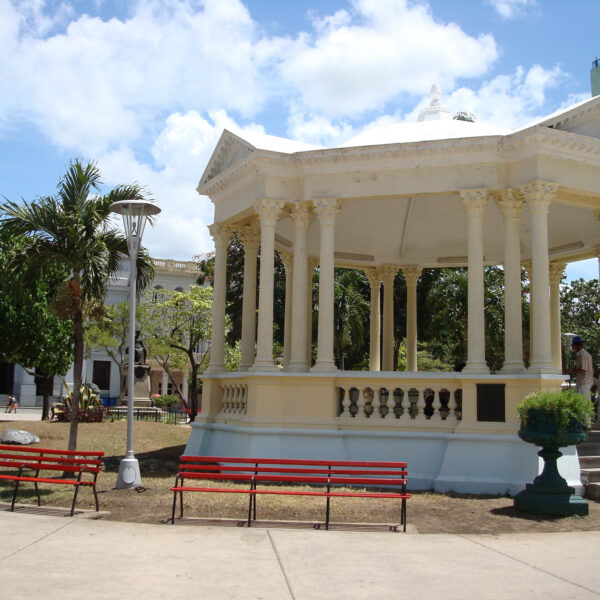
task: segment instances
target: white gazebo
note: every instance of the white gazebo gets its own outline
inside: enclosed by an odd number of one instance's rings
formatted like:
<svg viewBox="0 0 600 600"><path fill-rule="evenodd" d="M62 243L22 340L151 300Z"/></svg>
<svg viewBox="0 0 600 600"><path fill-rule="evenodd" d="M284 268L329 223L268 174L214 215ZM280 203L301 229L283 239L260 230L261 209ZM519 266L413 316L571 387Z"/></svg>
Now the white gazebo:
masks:
<svg viewBox="0 0 600 600"><path fill-rule="evenodd" d="M398 123L368 130L338 148L323 148L265 135L240 137L224 130L200 181L198 192L209 196L215 205L215 223L209 227L216 246L211 363L203 381L203 405L187 445L187 453L310 458L408 460L412 487L471 492L517 492L539 471L536 449L518 440L515 404L532 390L559 388L562 383L559 284L566 263L600 254L600 97L589 99L516 131L450 118L434 85L430 104L415 123ZM417 372L417 288L422 268L468 266L468 360L463 372L431 373ZM371 284L370 371L340 371L335 368L333 350L333 267L363 269ZM235 374L224 369L224 347L227 245L234 230L239 233L245 252L241 367ZM485 361L483 266L502 265L505 277L505 364L500 373L490 374ZM400 269L407 283L407 372L393 372L393 278ZM273 269L275 249L281 254L286 272L284 369L273 362ZM526 370L522 353L521 266L525 266L531 282L531 361ZM320 271L317 352L315 365L311 365L311 279L317 265ZM571 485L580 486L577 452L569 447L558 464ZM256 271L260 247L260 273L257 308Z"/></svg>

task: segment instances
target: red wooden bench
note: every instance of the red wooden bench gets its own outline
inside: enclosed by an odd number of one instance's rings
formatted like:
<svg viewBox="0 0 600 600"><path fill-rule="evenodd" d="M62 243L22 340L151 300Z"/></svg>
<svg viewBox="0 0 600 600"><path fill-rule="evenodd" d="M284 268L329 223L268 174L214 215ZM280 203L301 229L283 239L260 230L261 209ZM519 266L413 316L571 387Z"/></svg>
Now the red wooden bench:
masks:
<svg viewBox="0 0 600 600"><path fill-rule="evenodd" d="M183 492L234 493L248 494L249 499L247 523L250 528L252 520L256 520L256 500L258 495L266 494L274 495L317 496L326 497L325 529L329 529L330 517L330 499L339 497L388 498L401 499L400 523L389 527L395 532L400 524L406 532L406 501L411 495L406 491L407 479L407 464L402 462L356 461L331 461L300 459L272 459L229 457L197 456L183 455L180 459L179 471L171 490L174 494L173 500L171 522L175 522L177 494L180 500L180 519L183 519ZM249 487L209 487L191 484L197 480L212 480L224 484L228 482L247 483ZM297 485L309 485L312 489L283 489L272 484ZM352 489L340 489L341 485Z"/></svg>
<svg viewBox="0 0 600 600"><path fill-rule="evenodd" d="M100 510L96 488L96 480L102 464L101 459L105 452L99 451L86 452L78 450L74 451L24 447L9 445L0 445L0 480L9 480L15 482L11 506L13 512L20 482L33 482L36 491L38 506L42 505L41 501L38 483L60 484L73 486L74 492L70 514L73 515L80 486L91 486L95 497L96 512ZM40 472L50 472L41 475ZM72 474L66 477L62 474ZM84 473L88 478L84 479Z"/></svg>

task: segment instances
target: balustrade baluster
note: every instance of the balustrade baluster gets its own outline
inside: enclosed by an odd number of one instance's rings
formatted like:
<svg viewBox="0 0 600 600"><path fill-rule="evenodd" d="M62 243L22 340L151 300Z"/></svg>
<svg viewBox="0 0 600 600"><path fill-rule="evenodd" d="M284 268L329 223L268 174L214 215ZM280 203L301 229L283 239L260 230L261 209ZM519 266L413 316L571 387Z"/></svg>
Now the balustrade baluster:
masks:
<svg viewBox="0 0 600 600"><path fill-rule="evenodd" d="M371 415L374 418L382 418L381 412L381 408L380 387L372 387L372 391L373 395L371 404L373 409Z"/></svg>
<svg viewBox="0 0 600 600"><path fill-rule="evenodd" d="M410 400L408 390L402 389L396 406L401 412L399 419L402 423L406 423L411 420L410 409Z"/></svg>
<svg viewBox="0 0 600 600"><path fill-rule="evenodd" d="M243 385L242 388L242 398L241 403L242 401L241 411L239 411L243 414L247 414L247 402L248 390L247 385Z"/></svg>
<svg viewBox="0 0 600 600"><path fill-rule="evenodd" d="M239 414L241 411L241 394L242 390L240 385L235 385L234 388L235 389L234 396L233 408L232 412L235 414Z"/></svg>
<svg viewBox="0 0 600 600"><path fill-rule="evenodd" d="M394 420L397 418L396 411L396 407L397 399L394 393L395 389L391 388L387 388L388 393L387 400L387 413L385 416L386 419L390 419Z"/></svg>
<svg viewBox="0 0 600 600"><path fill-rule="evenodd" d="M357 407L357 411L356 418L366 418L367 416L365 412L366 401L365 394L366 388L359 388L358 391Z"/></svg>
<svg viewBox="0 0 600 600"><path fill-rule="evenodd" d="M457 408L456 395L456 390L449 390L448 411L448 415L446 420L448 424L456 424L458 420L456 414Z"/></svg>
<svg viewBox="0 0 600 600"><path fill-rule="evenodd" d="M350 389L342 389L343 394L342 403L342 410L341 415L348 417L352 417L350 410L351 404L350 393Z"/></svg>

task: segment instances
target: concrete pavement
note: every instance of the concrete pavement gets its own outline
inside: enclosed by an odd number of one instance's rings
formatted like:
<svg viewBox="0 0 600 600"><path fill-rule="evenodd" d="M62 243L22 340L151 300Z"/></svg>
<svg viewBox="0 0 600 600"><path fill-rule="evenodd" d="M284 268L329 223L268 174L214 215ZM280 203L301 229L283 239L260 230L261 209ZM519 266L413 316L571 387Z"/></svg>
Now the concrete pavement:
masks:
<svg viewBox="0 0 600 600"><path fill-rule="evenodd" d="M19 407L17 412L8 413L4 412L4 407L1 407L0 414L0 426L3 422L20 421L41 421L42 408L23 408Z"/></svg>
<svg viewBox="0 0 600 600"><path fill-rule="evenodd" d="M178 525L148 525L1 511L0 516L0 599L37 600L41 597L91 600L117 598L171 599L317 600L358 599L503 599L513 597L555 599L599 599L600 571L597 567L600 532L487 535L415 535L386 532L336 531L271 528L248 528Z"/></svg>

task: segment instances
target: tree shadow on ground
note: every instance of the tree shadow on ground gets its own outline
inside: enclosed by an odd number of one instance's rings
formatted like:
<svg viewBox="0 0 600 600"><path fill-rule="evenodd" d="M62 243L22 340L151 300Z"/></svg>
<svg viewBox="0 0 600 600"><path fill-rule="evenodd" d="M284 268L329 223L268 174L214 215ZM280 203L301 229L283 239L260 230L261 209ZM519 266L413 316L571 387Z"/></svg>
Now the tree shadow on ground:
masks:
<svg viewBox="0 0 600 600"><path fill-rule="evenodd" d="M178 466L180 457L185 451L185 444L156 449L152 451L135 454L140 466L140 471L142 475L153 475L158 476L171 475L175 476ZM104 456L103 463L107 472L118 472L120 462L124 456Z"/></svg>

